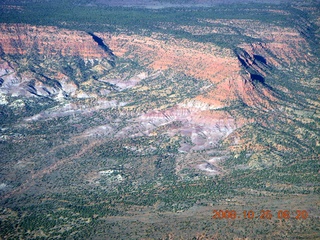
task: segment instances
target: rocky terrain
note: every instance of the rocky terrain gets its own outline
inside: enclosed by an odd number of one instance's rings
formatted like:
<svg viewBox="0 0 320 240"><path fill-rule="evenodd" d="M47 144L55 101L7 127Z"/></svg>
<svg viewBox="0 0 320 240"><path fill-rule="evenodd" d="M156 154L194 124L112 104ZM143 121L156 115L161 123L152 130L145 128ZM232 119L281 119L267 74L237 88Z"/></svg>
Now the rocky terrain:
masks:
<svg viewBox="0 0 320 240"><path fill-rule="evenodd" d="M291 209L295 206L289 199L307 199L301 206L308 208L310 218L304 222L305 232L297 233L290 231L298 226L290 222L285 227L288 237L318 237L320 232L315 228L320 208L314 207L319 191L319 53L319 22L318 5L311 1L307 3L296 1L289 6L280 4L254 5L222 5L218 8L162 8L164 4L181 4L154 0L152 9L95 7L103 1L92 2L87 6L50 2L31 5L7 1L0 6L4 13L0 20L0 156L2 168L0 177L1 221L1 238L48 238L72 236L76 238L103 238L106 230L112 239L124 238L119 229L129 227L123 233L134 239L150 237L159 239L175 235L187 238L183 229L186 219L195 230L189 230L196 238L227 235L231 238L264 236L264 231L278 238L284 226L274 219L270 224L258 223L259 228L249 233L238 231L226 233L224 223L214 223L218 232L207 226L210 221L208 214L216 204L221 207L255 208L258 212L260 200L266 202L266 208L275 209L277 204ZM177 229L162 226L167 218ZM250 225L238 222L237 229L247 229ZM212 1L196 2L211 7ZM145 7L145 1L138 1L138 7ZM72 17L62 6L76 13ZM47 16L41 18L44 8ZM144 234L136 229L146 229Z"/></svg>

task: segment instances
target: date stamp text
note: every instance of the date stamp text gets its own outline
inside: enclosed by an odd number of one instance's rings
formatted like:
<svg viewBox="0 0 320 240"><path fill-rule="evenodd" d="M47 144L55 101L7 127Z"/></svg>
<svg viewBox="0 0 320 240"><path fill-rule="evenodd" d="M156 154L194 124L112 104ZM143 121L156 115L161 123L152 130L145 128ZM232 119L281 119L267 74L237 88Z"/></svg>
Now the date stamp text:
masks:
<svg viewBox="0 0 320 240"><path fill-rule="evenodd" d="M270 220L275 217L275 218L280 219L293 219L300 220L307 219L308 217L308 212L305 210L296 210L292 211L286 210L278 210L277 212L273 212L270 210L262 210L259 212L251 210L245 210L241 212L238 212L234 210L213 210L212 213L212 219L241 219L239 220L246 219L261 219Z"/></svg>

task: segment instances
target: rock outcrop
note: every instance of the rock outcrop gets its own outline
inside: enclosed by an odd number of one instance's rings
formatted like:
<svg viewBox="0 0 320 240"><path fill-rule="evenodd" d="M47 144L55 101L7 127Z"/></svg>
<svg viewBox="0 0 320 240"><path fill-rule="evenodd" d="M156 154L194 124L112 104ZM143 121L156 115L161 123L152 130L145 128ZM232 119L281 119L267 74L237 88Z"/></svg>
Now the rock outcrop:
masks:
<svg viewBox="0 0 320 240"><path fill-rule="evenodd" d="M264 26L251 21L239 20L232 21L202 20L208 24L206 31L214 31L218 23L225 29L233 25L238 27L251 26L243 31L243 35L258 36L265 42L245 43L240 44L233 49L220 47L212 43L202 43L184 39L177 39L170 35L157 33L147 36L132 34L116 34L97 32L93 33L48 27L33 26L20 24L0 24L1 57L0 64L0 93L13 96L31 96L52 98L58 100L64 100L69 98L101 100L111 92L119 92L130 89L138 89L134 94L148 95L150 89L146 81L163 76L180 79L189 78L207 83L196 94L189 93L194 97L184 97L183 101L171 102L171 106L158 106L159 109L140 112L139 107L127 106L127 101L119 101L126 111L138 111L132 124L114 134L118 137L150 135L159 127L168 126L166 134L177 134L191 138L192 146L187 147L188 151L206 149L216 144L235 130L251 120L233 116L218 109L231 108L236 103L267 109L276 98L270 83L273 70L288 67L295 63L312 61L307 49L300 49L307 45L305 39L294 29L272 26L266 31ZM182 26L175 27L194 33L200 34L205 30ZM163 92L174 99L175 95L171 85ZM76 105L71 111L64 112L62 116L81 112ZM45 118L59 116L59 113L44 113ZM103 108L90 106L91 112ZM180 122L181 126L171 126L171 122ZM116 103L105 108L121 106ZM145 81L144 86L139 86L140 81ZM1 103L7 103L6 98Z"/></svg>
<svg viewBox="0 0 320 240"><path fill-rule="evenodd" d="M106 45L103 45L103 41L97 37L92 33L62 29L55 27L38 27L25 24L0 24L0 41L1 57L0 61L2 82L0 92L18 96L29 96L48 97L57 99L61 99L72 96L81 96L80 84L90 79L99 77L115 66L116 57Z"/></svg>
<svg viewBox="0 0 320 240"><path fill-rule="evenodd" d="M26 24L0 24L0 40L2 51L6 54L16 54L23 55L32 53L47 56L47 57L59 55L66 56L80 56L81 58L88 59L105 58L112 59L113 56L111 52L105 51L93 38L92 34L80 31L75 31L63 29L55 27L46 26L46 27L28 25Z"/></svg>

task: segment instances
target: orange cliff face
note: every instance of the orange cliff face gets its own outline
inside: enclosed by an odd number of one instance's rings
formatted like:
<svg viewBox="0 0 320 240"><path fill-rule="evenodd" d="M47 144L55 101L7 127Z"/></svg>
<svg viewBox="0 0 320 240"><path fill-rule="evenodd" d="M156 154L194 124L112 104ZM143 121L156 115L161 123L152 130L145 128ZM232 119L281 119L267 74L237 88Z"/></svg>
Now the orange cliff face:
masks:
<svg viewBox="0 0 320 240"><path fill-rule="evenodd" d="M142 65L146 66L150 69L157 71L163 71L168 70L194 77L195 79L207 81L212 84L207 89L205 94L201 94L194 98L192 102L204 109L216 109L229 106L235 101L240 99L249 105L253 105L259 101L263 101L259 94L264 94L272 99L272 95L268 89L264 89L258 93L255 89L249 75L241 73L242 67L237 57L231 49L222 48L210 43L202 43L194 42L184 39L175 39L172 35L159 34L155 34L151 37L146 37L138 35L127 35L123 34L113 35L105 33L97 33L115 53L118 57L124 57L136 60ZM250 55L252 56L256 53L251 50Z"/></svg>
<svg viewBox="0 0 320 240"><path fill-rule="evenodd" d="M208 85L202 94L186 102L180 103L181 107L191 107L203 110L212 110L231 105L235 101L240 99L249 105L253 105L264 99L263 95L270 99L274 99L269 89L261 89L257 91L248 73L240 73L243 69L239 60L233 50L219 47L211 43L203 43L195 42L185 39L176 39L172 35L156 33L148 37L132 34L95 33L96 36L101 38L114 54L120 58L131 59L152 71L170 71L193 77L199 80L208 81ZM48 56L59 54L63 56L79 56L85 59L93 59L110 58L110 53L101 48L90 34L82 31L68 30L55 27L45 27L22 24L0 24L0 41L2 49L5 54L28 54L34 51L38 54ZM261 34L259 35L269 43L243 44L239 46L252 58L256 54L265 57L268 64L275 66L280 65L279 61L288 62L300 57L294 53L304 44L304 40L291 29L281 32L280 28L271 28L270 32L262 33L262 28L257 27L249 32L243 32L247 35ZM254 23L249 22L233 21L232 24L246 24L251 27ZM283 45L289 46L289 42L296 45L296 49L282 48ZM63 74L57 72L55 76L59 79L66 78ZM262 69L256 69L264 77L267 73ZM215 22L207 21L213 25L211 30L213 31ZM275 59L270 53L271 52L279 57ZM229 25L228 21L222 23ZM269 105L265 101L263 105Z"/></svg>
<svg viewBox="0 0 320 240"><path fill-rule="evenodd" d="M250 90L250 86L246 87L245 82L239 73L241 66L231 50L219 48L212 44L208 43L197 43L182 39L175 39L171 36L166 36L159 34L155 34L151 37L121 34L115 35L108 33L98 33L97 36L102 38L116 56L136 60L142 65L154 71L169 70L187 75L200 80L205 80L212 83L211 89L206 96L198 96L195 100L211 106L211 108L217 108L225 106L227 101L236 100L236 96L245 95L244 92ZM62 29L55 27L50 27L33 26L25 24L0 24L0 42L2 50L6 54L19 54L23 55L33 53L44 55L48 57L60 54L63 56L79 56L85 59L93 59L110 58L110 54L102 49L93 39L91 35L86 32ZM56 72L55 76L62 75Z"/></svg>
<svg viewBox="0 0 320 240"><path fill-rule="evenodd" d="M117 57L133 59L143 66L155 71L163 71L167 70L193 77L199 80L209 81L212 85L205 95L197 96L196 100L210 105L214 108L222 107L239 97L251 104L250 96L257 98L253 85L248 74L240 73L243 68L233 50L219 47L211 43L201 43L183 39L176 39L173 35L155 33L149 37L131 34L96 33L113 52ZM79 56L86 59L110 58L110 53L101 48L89 33L52 27L33 26L26 24L0 24L0 46L5 54L26 54L34 52L41 55L52 56L59 54L63 56ZM208 24L204 30L200 27L175 26L176 29L183 29L193 34L201 35L207 32L224 31L231 25L243 29L243 35L260 38L267 43L242 44L238 46L244 50L251 58L255 55L260 55L265 58L268 64L276 67L284 63L289 64L299 59L303 61L309 60L307 55L301 55L306 51L301 51L308 43L300 36L297 30L270 25L266 26L259 21L245 20L215 20L201 19ZM255 69L263 76L267 75L262 69ZM261 92L271 95L266 89ZM216 28L219 23L219 29Z"/></svg>
<svg viewBox="0 0 320 240"><path fill-rule="evenodd" d="M208 82L208 90L203 89L208 93L180 102L174 107L168 109L142 114L139 121L144 124L144 119L150 117L161 124L167 124L167 117L180 121L186 121L186 125L177 131L181 131L186 135L190 134L186 129L190 126L195 129L193 135L197 136L199 130L197 126L204 126L210 138L206 144L210 146L209 142L215 142L222 137L228 134L246 122L240 119L235 120L228 113L211 111L229 105L231 100L236 100L240 92L244 95L250 88L248 83L248 89L240 73L241 67L238 60L231 50L220 48L210 43L198 43L183 39L176 39L172 36L159 34L155 34L150 37L134 35L103 33L93 33L98 37L111 49L115 56L126 59L132 59L152 72L170 71L172 77L180 77L184 75ZM0 40L2 49L5 54L16 54L25 55L32 54L35 49L35 54L43 55L48 58L57 54L64 56L79 56L85 59L94 59L109 58L110 54L102 49L89 33L56 28L57 27L44 27L15 24L1 24ZM77 87L72 84L63 73L54 72L55 79L59 81L64 91L68 92L78 92ZM38 90L37 95L45 87L40 80L32 86ZM26 82L33 78L31 73L25 72L24 77ZM71 96L78 96L78 94L71 94ZM195 144L199 140L195 137ZM51 71L57 71L56 67ZM66 91L66 87L71 90Z"/></svg>
<svg viewBox="0 0 320 240"><path fill-rule="evenodd" d="M161 34L154 34L150 37L135 35L103 33L95 33L95 35L101 38L117 57L131 59L150 70L155 72L164 71L170 71L193 77L199 80L208 81L208 87L204 90L204 94L199 95L192 99L189 99L179 104L179 108L183 109L186 108L196 112L192 120L194 122L204 122L217 118L217 113L211 114L209 111L230 105L234 101L240 98L244 100L249 104L253 103L252 98L256 99L259 98L251 82L246 79L247 77L240 74L241 68L239 61L231 49L221 48L211 43L202 43L194 42L184 39L175 39L174 36ZM35 50L37 54L47 56L53 56L58 53L64 56L79 56L85 59L94 59L109 58L110 54L102 49L89 33L78 31L62 29L55 27L46 27L16 24L2 24L0 27L0 41L2 49L5 54L28 54ZM68 92L74 92L78 88L72 82L67 80L64 74L58 72L54 74L56 79L58 79L64 88L68 88ZM222 114L225 119L231 118ZM41 82L40 85L39 89L43 87ZM240 120L242 126L244 121ZM28 77L27 73L24 77Z"/></svg>
<svg viewBox="0 0 320 240"><path fill-rule="evenodd" d="M238 60L234 55L230 49L226 49L220 48L210 43L198 43L183 39L175 39L169 35L155 34L151 37L147 37L135 35L128 35L122 34L116 35L112 35L104 33L97 34L106 41L107 44L114 52L117 56L130 58L139 61L142 65L146 66L150 69L157 71L161 71L170 70L190 76L200 80L208 81L213 84L207 96L197 96L196 100L212 106L212 108L219 108L227 105L226 101L235 100L237 99L235 92L246 91L245 82L240 75L241 67Z"/></svg>
<svg viewBox="0 0 320 240"><path fill-rule="evenodd" d="M246 80L247 77L240 74L241 65L231 49L220 48L210 43L200 43L194 42L184 39L175 39L172 35L154 34L150 37L135 35L100 33L95 34L105 42L117 57L133 59L153 71L163 71L167 70L193 77L200 80L208 81L212 84L205 95L201 95L195 98L195 101L212 109L228 106L232 101L236 100L240 97L249 104L251 103L250 96L255 95L252 84ZM48 27L34 26L23 24L0 24L0 41L2 49L5 54L27 54L36 51L37 54L48 56L53 56L57 54L64 56L79 56L85 59L93 59L110 58L110 54L103 49L94 41L92 36L86 32L62 29L55 27Z"/></svg>
<svg viewBox="0 0 320 240"><path fill-rule="evenodd" d="M109 57L109 54L102 50L89 34L85 32L68 30L49 26L50 27L33 26L25 24L0 24L0 42L2 49L5 54L21 54L23 55L36 50L38 54L42 54L48 56L53 56L60 53L63 56L79 56L86 59L101 58Z"/></svg>

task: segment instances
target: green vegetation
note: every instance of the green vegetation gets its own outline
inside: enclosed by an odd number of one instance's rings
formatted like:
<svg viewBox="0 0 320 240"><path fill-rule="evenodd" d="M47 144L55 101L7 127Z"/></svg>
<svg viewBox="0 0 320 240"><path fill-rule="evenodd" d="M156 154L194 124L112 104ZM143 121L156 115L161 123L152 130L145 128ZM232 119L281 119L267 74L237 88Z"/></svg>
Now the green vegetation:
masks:
<svg viewBox="0 0 320 240"><path fill-rule="evenodd" d="M53 78L56 72L62 73L83 92L97 97L75 98L66 95L62 101L57 100L54 94L44 97L21 97L5 96L7 103L0 105L0 158L2 163L0 187L1 204L0 213L0 238L9 239L88 239L108 236L112 239L139 239L143 238L168 239L173 234L176 238L199 239L201 234L220 239L247 238L262 239L266 236L275 239L316 239L320 237L319 223L319 206L315 204L319 197L319 101L318 90L319 56L316 18L311 14L303 16L304 11L288 5L242 4L223 5L218 8L184 8L148 9L75 5L67 1L16 3L12 9L13 1L5 1L0 7L0 23L25 23L37 25L54 26L91 32L103 32L151 35L155 33L164 33L177 39L186 39L196 42L207 42L232 50L244 43L262 42L261 38L244 34L241 26L225 26L224 21L253 20L252 27L258 22L263 26L297 27L310 47L304 50L312 57L293 63L284 62L276 56L270 54L281 67L260 67L259 71L265 73L265 83L254 82L253 88L263 101L248 106L240 98L229 106L215 111L227 112L236 119L249 119L250 123L236 130L231 137L223 139L211 149L180 151L181 143L192 145L191 137L182 136L176 129L184 125L184 120L170 116L147 118L152 110L168 109L184 101L206 93L203 89L211 84L171 69L154 74L147 66L140 65L138 59L117 58L114 65L105 59L101 62L87 62L78 56L64 56L57 54L48 60L44 60L35 47L25 55L2 55L1 58L16 65L19 74L31 72L33 78L54 89L59 89L59 83ZM266 221L256 218L251 221L212 220L213 209L255 210L257 213L264 209L275 211L283 209L309 211L308 219L299 221L295 219L283 221L276 218ZM220 156L224 159L219 165L222 170L220 175L206 175L195 166L201 161ZM102 79L120 79L125 83L143 71L147 76L131 88L123 88ZM193 27L202 29L210 25L226 29L232 33L194 33ZM233 135L239 135L239 148L229 151ZM94 70L100 64L104 66L103 71ZM262 92L267 89L272 93L269 97ZM191 27L189 31L180 26ZM83 4L87 1L77 1Z"/></svg>
<svg viewBox="0 0 320 240"><path fill-rule="evenodd" d="M85 7L66 0L59 1L18 3L22 10L17 10L9 8L6 4L2 4L3 13L0 17L0 22L11 23L27 23L37 25L47 25L92 32L96 31L101 32L105 31L112 32L123 32L143 34L151 34L152 32L169 33L174 35L178 38L186 38L194 41L203 42L211 42L226 47L234 47L242 42L259 42L260 39L252 38L248 36L241 36L242 32L238 30L236 35L211 34L196 36L183 30L175 30L176 24L183 25L205 27L210 23L204 22L199 22L199 19L228 21L229 20L250 20L259 21L263 24L274 24L282 26L293 26L292 20L296 17L292 14L284 18L282 14L276 12L276 10L283 10L283 6L272 5L272 11L266 11L265 9L271 7L268 5L256 5L238 4L222 5L217 8L198 8L194 9L184 8L147 9L120 7L96 6ZM170 27L163 29L160 25L169 25ZM225 25L220 23L215 26L222 27ZM262 14L257 9L264 10Z"/></svg>

